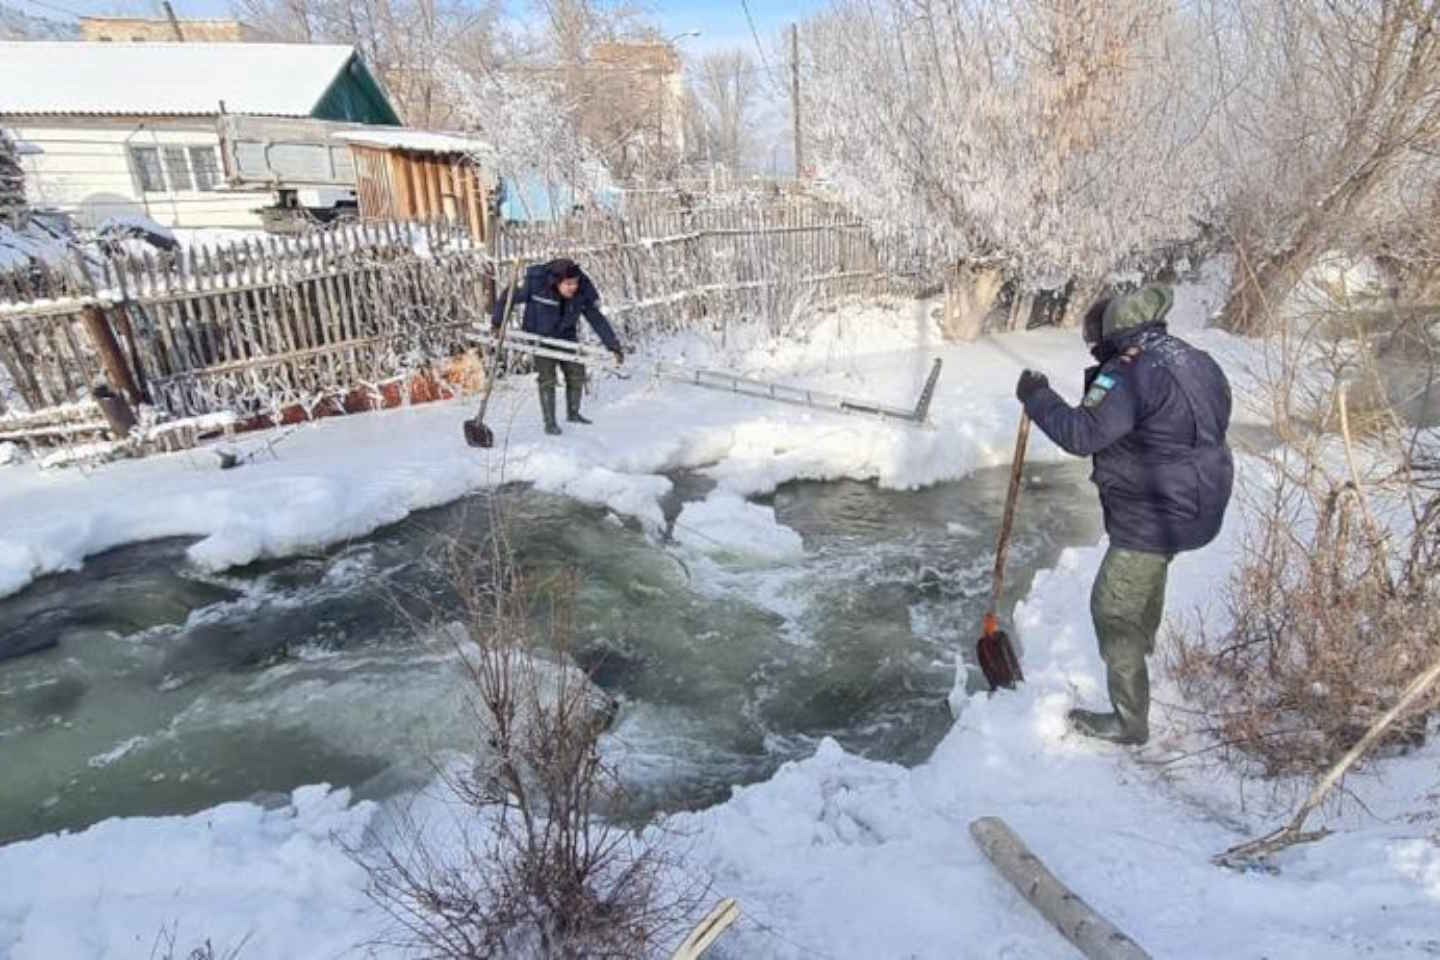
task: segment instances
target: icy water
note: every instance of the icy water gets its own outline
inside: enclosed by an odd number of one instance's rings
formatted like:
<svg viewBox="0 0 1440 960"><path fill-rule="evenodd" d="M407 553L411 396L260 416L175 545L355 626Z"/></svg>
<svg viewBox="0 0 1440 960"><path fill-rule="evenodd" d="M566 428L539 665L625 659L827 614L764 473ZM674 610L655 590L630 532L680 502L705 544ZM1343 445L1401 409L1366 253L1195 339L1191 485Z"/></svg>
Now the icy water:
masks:
<svg viewBox="0 0 1440 960"><path fill-rule="evenodd" d="M226 800L277 798L299 784L323 782L354 787L360 796L381 797L428 780L436 755L472 747L456 660L448 640L418 625L457 609L438 558L452 539L479 544L487 533L486 499L478 497L421 514L344 547L209 576L186 567L184 540L141 543L90 560L82 572L47 578L0 604L0 635L13 645L52 647L0 663L0 843L119 816L191 812ZM804 539L805 556L779 561L655 542L604 510L524 489L504 491L515 549L525 568L540 576L572 566L580 571L578 660L622 704L606 749L622 768L635 816L722 801L732 785L766 778L785 760L808 755L823 735L862 755L910 764L924 759L950 725L947 703L957 652L968 658L988 596L990 564L1009 470L997 469L917 492L896 492L857 482L789 484L762 502ZM1083 462L1029 469L1009 567L1007 607L1063 548L1096 540L1099 516ZM684 502L703 497L711 484L699 475L680 475L666 511L685 532Z"/></svg>

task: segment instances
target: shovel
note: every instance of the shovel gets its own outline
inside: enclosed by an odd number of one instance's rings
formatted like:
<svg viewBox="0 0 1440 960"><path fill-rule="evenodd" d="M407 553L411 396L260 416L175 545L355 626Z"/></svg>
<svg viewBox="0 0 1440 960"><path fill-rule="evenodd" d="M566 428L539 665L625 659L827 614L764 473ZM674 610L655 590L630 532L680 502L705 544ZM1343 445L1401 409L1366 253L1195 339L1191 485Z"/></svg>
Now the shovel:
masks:
<svg viewBox="0 0 1440 960"><path fill-rule="evenodd" d="M496 344L478 412L474 418L464 421L463 430L466 443L472 447L488 449L494 446L494 432L484 424L484 418L493 387L498 374L510 312L513 302L515 289L519 282L523 260L517 257L513 262L502 322Z"/></svg>
<svg viewBox="0 0 1440 960"><path fill-rule="evenodd" d="M996 614L1003 588L1005 564L1023 470L1024 460L1031 420L1023 411L1018 430L1003 518L998 540L993 578L994 582L991 602L983 621L983 632L977 643L977 659L992 692L1002 687L1012 689L1024 678L1010 638L999 626Z"/></svg>

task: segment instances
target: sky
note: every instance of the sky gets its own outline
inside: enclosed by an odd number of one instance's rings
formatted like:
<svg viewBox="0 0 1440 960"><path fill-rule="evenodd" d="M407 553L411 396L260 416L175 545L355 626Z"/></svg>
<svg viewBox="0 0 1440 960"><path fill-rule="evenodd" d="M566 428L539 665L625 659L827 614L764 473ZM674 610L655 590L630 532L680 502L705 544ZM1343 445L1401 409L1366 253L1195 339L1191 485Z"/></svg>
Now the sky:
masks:
<svg viewBox="0 0 1440 960"><path fill-rule="evenodd" d="M742 46L754 53L755 41L741 0L649 0L647 5L668 35L697 30L702 36L680 40L681 50L699 53ZM3 0L8 4L34 15L66 20L66 15L162 15L158 0ZM768 46L786 25L820 8L824 0L747 0L756 31ZM230 16L231 0L172 0L172 5L181 19ZM530 5L524 0L510 0L508 5L514 12L523 13Z"/></svg>
<svg viewBox="0 0 1440 960"><path fill-rule="evenodd" d="M677 38L676 48L691 68L705 53L741 49L760 67L762 60L772 69L777 84L762 84L752 120L755 146L748 161L758 167L782 169L789 166L788 117L783 31L791 24L824 7L824 0L642 0L666 37L698 31L700 36ZM164 16L159 0L0 0L29 14L65 21L80 15ZM232 15L232 0L170 0L180 19L228 17ZM530 0L505 0L511 16L525 16L535 8Z"/></svg>

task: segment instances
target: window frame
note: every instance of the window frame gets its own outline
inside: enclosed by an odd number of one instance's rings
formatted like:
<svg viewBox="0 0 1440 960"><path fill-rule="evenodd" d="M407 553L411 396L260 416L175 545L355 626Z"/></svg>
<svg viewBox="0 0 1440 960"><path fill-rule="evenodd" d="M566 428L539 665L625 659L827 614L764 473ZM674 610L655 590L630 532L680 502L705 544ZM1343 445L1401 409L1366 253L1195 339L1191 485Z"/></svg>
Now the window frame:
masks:
<svg viewBox="0 0 1440 960"><path fill-rule="evenodd" d="M142 195L216 192L224 185L224 177L216 145L210 144L160 141L153 143L132 143L126 145L128 158L137 191ZM197 157L204 158L197 163Z"/></svg>
<svg viewBox="0 0 1440 960"><path fill-rule="evenodd" d="M187 159L191 169L193 188L198 192L214 192L219 189L223 179L216 147L212 145L188 145L186 149ZM203 155L208 161L204 164L196 164L196 154ZM205 182L202 186L202 166Z"/></svg>
<svg viewBox="0 0 1440 960"><path fill-rule="evenodd" d="M165 173L161 147L157 145L129 145L129 155L137 186L141 194L164 193L170 192ZM147 153L153 160L153 167L146 164L144 157Z"/></svg>
<svg viewBox="0 0 1440 960"><path fill-rule="evenodd" d="M188 149L184 144L161 145L162 160L164 164L166 181L171 193L194 192L194 180L190 166ZM177 184L178 178L182 178Z"/></svg>

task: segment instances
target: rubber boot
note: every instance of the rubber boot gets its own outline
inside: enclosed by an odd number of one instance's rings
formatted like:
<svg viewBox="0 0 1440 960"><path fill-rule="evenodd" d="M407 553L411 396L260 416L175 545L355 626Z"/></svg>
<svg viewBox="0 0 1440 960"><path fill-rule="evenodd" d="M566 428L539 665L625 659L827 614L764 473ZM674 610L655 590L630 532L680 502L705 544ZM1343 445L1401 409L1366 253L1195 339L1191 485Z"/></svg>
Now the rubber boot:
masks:
<svg viewBox="0 0 1440 960"><path fill-rule="evenodd" d="M556 400L554 384L542 384L539 388L540 404L545 427L545 433L551 435L560 435L562 432L556 421Z"/></svg>
<svg viewBox="0 0 1440 960"><path fill-rule="evenodd" d="M584 417L580 411L584 385L583 381L573 381L567 378L566 383L567 418L568 422L590 425L592 421Z"/></svg>
<svg viewBox="0 0 1440 960"><path fill-rule="evenodd" d="M1067 718L1074 729L1083 735L1119 744L1140 745L1148 742L1148 719L1149 697L1148 671L1142 659L1136 667L1107 670L1107 683L1114 711L1106 713L1077 709L1069 711Z"/></svg>

